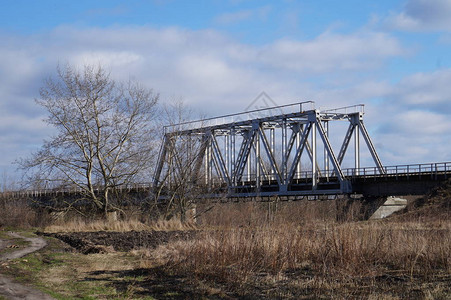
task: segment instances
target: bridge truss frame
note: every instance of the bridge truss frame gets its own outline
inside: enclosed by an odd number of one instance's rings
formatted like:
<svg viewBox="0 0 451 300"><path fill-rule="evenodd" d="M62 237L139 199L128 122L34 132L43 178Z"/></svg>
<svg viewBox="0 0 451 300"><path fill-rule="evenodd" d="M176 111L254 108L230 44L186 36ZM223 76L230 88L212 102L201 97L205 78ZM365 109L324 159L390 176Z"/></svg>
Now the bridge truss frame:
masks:
<svg viewBox="0 0 451 300"><path fill-rule="evenodd" d="M181 183L200 188L204 197L251 197L305 195L324 195L353 193L352 186L348 170L346 176L341 165L354 139L354 170L352 176L359 175L360 161L361 135L380 175L386 173L363 121L364 105L359 105L324 111L313 108L314 102L309 101L299 103L185 123L165 127L164 137L154 178L154 189L168 193L172 189L178 189ZM331 127L335 121L348 121L349 125L347 129L338 152L333 149L329 134ZM319 148L323 149L324 153L320 162ZM308 161L307 167L301 162Z"/></svg>

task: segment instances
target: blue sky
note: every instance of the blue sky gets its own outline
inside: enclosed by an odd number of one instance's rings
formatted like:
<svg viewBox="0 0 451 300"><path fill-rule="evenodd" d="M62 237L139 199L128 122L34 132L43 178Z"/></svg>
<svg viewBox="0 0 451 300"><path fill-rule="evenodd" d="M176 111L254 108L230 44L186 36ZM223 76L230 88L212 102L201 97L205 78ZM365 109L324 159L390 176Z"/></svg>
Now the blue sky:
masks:
<svg viewBox="0 0 451 300"><path fill-rule="evenodd" d="M57 63L68 63L78 66L92 63L105 65L116 80L134 78L161 94L162 103L182 99L188 105L208 116L242 111L264 90L279 105L313 99L319 107L338 107L361 103L366 105L366 122L382 161L386 165L443 161L451 161L451 0L349 1L256 1L248 0L210 1L142 0L122 1L0 0L0 139L3 149L0 159L0 170L4 177L14 177L15 167L10 163L33 152L52 131L41 121L46 114L34 102L45 77L54 75Z"/></svg>

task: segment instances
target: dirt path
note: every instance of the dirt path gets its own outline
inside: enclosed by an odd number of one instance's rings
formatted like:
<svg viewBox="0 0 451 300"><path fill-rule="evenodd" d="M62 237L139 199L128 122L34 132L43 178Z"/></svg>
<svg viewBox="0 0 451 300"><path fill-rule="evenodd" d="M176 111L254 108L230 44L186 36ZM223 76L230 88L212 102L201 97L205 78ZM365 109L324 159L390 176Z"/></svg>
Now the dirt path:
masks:
<svg viewBox="0 0 451 300"><path fill-rule="evenodd" d="M0 240L0 251L7 246L8 243L6 241Z"/></svg>
<svg viewBox="0 0 451 300"><path fill-rule="evenodd" d="M38 299L49 300L53 298L45 294L40 291L35 289L18 283L0 274L0 296L9 299L22 299L33 300ZM0 261L4 261L22 257L33 252L41 249L47 245L46 241L41 238L30 238L24 237L16 233L10 233L9 235L15 238L20 238L31 243L25 248L9 253L0 256ZM6 241L0 240L0 250L5 247L8 243Z"/></svg>

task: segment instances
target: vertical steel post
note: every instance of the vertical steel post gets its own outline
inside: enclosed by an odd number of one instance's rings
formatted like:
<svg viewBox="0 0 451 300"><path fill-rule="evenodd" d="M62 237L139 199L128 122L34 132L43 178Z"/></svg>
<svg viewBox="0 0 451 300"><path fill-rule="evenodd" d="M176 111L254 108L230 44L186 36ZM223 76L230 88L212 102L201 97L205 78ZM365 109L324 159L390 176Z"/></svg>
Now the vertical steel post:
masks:
<svg viewBox="0 0 451 300"><path fill-rule="evenodd" d="M231 130L231 158L230 163L231 161L230 170L231 177L234 177L233 184L235 187L237 184L236 178L232 175L236 172L235 154L236 138L236 134L235 127L232 127Z"/></svg>
<svg viewBox="0 0 451 300"><path fill-rule="evenodd" d="M296 124L295 130L297 131L296 134L296 148L297 150L300 146L300 124ZM300 178L301 166L301 160L299 160L296 165L296 175L293 177L297 178Z"/></svg>
<svg viewBox="0 0 451 300"><path fill-rule="evenodd" d="M252 147L253 141L250 141L249 148L250 146L249 150L247 162L247 180L250 181L251 181L252 163ZM251 139L251 131L247 132L248 136L248 139Z"/></svg>
<svg viewBox="0 0 451 300"><path fill-rule="evenodd" d="M312 190L316 190L318 181L317 174L317 147L316 138L317 132L316 134L317 129L316 122L318 122L317 118L313 123L312 126L311 130L312 156Z"/></svg>
<svg viewBox="0 0 451 300"><path fill-rule="evenodd" d="M360 163L360 148L359 135L359 131L357 127L354 131L354 135L355 139L354 143L355 148L354 153L355 151L355 175L359 175ZM359 125L354 125L357 126Z"/></svg>
<svg viewBox="0 0 451 300"><path fill-rule="evenodd" d="M301 123L299 128L300 135L304 133L304 126L305 128L304 124ZM302 172L302 152L298 162L299 163L300 171L301 172ZM301 144L301 139L298 147L298 148L304 146L302 145ZM302 175L300 172L299 177L302 178ZM308 144L308 140L304 141Z"/></svg>
<svg viewBox="0 0 451 300"><path fill-rule="evenodd" d="M209 157L208 153L209 151L208 146L207 144L205 151L204 165L205 171L204 177L205 181L205 185L208 186L208 164L209 166L208 157Z"/></svg>
<svg viewBox="0 0 451 300"><path fill-rule="evenodd" d="M206 156L205 163L206 167L205 170L206 176L205 180L206 182L207 188L210 188L212 177L212 156L211 141L209 140L207 141L206 152Z"/></svg>
<svg viewBox="0 0 451 300"><path fill-rule="evenodd" d="M173 148L171 148L168 154L168 187L169 191L172 187L173 171ZM172 144L171 145L172 147Z"/></svg>
<svg viewBox="0 0 451 300"><path fill-rule="evenodd" d="M260 128L256 128L258 129L253 129L258 131L255 137L255 157L256 177L256 192L259 193L260 191L261 183L261 179L260 154L260 136L258 130L260 130Z"/></svg>
<svg viewBox="0 0 451 300"><path fill-rule="evenodd" d="M274 156L275 146L275 131L274 127L271 127L270 130L270 150L272 155ZM271 173L270 180L273 180L275 176L275 172L272 167L271 169Z"/></svg>
<svg viewBox="0 0 451 300"><path fill-rule="evenodd" d="M225 139L224 143L225 151L225 169L228 175L231 176L230 173L229 161L230 153L230 135L228 131L226 134L225 132Z"/></svg>
<svg viewBox="0 0 451 300"><path fill-rule="evenodd" d="M192 158L192 136L190 135L188 136L187 149L187 157L188 165L187 167L189 168L188 172L188 176L189 180L191 180L193 172L193 166L194 164Z"/></svg>
<svg viewBox="0 0 451 300"><path fill-rule="evenodd" d="M324 165L325 175L327 179L328 182L329 180L329 156L326 147L324 147ZM329 122L327 121L323 121L325 134L327 139L329 138Z"/></svg>
<svg viewBox="0 0 451 300"><path fill-rule="evenodd" d="M282 121L282 128L281 126L282 134L282 152L281 150L282 156L282 172L283 182L286 184L288 184L287 179L287 152L286 154L287 148L287 122L286 118L283 118Z"/></svg>

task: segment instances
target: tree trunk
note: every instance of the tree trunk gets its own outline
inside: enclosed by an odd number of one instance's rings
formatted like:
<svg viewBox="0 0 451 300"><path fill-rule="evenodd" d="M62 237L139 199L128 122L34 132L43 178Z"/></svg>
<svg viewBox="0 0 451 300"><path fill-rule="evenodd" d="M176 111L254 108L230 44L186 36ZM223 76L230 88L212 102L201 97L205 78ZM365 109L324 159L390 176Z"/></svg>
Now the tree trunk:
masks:
<svg viewBox="0 0 451 300"><path fill-rule="evenodd" d="M186 210L183 208L181 208L180 211L180 220L182 224L186 223Z"/></svg>
<svg viewBox="0 0 451 300"><path fill-rule="evenodd" d="M109 199L109 188L105 188L104 193L104 199L103 212L105 220L108 220L108 215Z"/></svg>

